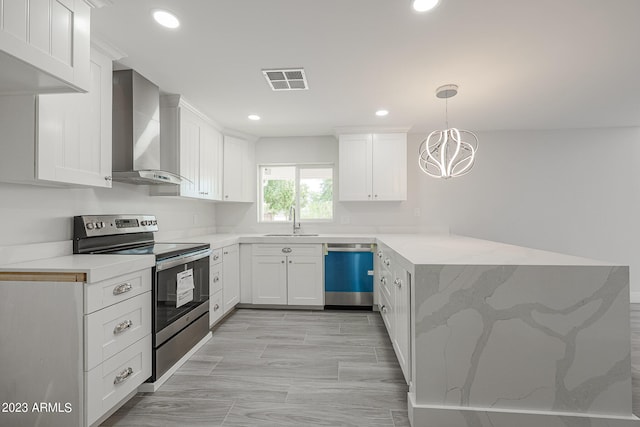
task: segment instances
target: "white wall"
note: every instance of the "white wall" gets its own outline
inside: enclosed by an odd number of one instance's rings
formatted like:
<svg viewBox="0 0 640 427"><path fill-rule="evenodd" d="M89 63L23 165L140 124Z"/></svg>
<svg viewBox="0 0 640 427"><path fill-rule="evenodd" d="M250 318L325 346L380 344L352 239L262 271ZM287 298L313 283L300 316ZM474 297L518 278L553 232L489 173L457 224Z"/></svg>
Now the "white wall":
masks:
<svg viewBox="0 0 640 427"><path fill-rule="evenodd" d="M418 187L425 221L446 222L453 233L604 260L631 266L632 299L640 303L640 128L612 128L550 131L506 131L479 133L480 145L476 164L470 174L456 179L438 180L420 174ZM420 137L411 135L414 145Z"/></svg>
<svg viewBox="0 0 640 427"><path fill-rule="evenodd" d="M334 221L327 223L302 223L302 232L338 233L342 232L359 233L388 232L418 232L424 224L414 210L420 206L419 194L417 190L418 178L417 168L410 168L408 179L408 200L404 202L335 202ZM256 164L281 163L331 163L335 169L334 193L337 200L339 178L337 173L338 161L338 143L336 138L332 136L310 137L262 138L256 142ZM257 223L257 204L217 204L217 227L219 231L264 233L275 232L290 232L291 224ZM413 163L411 156L407 161ZM408 151L413 152L413 146Z"/></svg>
<svg viewBox="0 0 640 427"><path fill-rule="evenodd" d="M0 246L20 245L63 241L72 239L72 216L84 214L153 214L158 217L160 231L155 235L158 241L209 233L215 231L215 208L212 202L163 197L149 197L147 186L115 183L111 189L75 188L55 188L26 185L0 183Z"/></svg>

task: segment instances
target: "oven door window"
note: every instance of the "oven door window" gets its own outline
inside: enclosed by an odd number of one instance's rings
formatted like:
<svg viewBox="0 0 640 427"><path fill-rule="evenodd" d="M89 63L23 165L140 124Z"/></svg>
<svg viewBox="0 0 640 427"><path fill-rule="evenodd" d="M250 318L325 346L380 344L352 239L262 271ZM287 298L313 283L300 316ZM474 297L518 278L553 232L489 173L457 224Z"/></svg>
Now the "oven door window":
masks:
<svg viewBox="0 0 640 427"><path fill-rule="evenodd" d="M158 332L192 310L204 303L208 303L209 295L209 258L207 257L202 259L177 266L163 271L157 272L155 294L155 332ZM177 294L178 276L189 269L193 269L193 299L187 302L177 302Z"/></svg>

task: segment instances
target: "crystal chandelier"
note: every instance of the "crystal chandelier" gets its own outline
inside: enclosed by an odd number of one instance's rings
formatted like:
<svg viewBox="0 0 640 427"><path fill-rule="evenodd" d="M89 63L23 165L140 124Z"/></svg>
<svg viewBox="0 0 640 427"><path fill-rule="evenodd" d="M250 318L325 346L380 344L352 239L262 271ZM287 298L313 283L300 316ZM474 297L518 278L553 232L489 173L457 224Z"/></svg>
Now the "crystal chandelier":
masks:
<svg viewBox="0 0 640 427"><path fill-rule="evenodd" d="M456 95L458 91L458 86L452 84L439 87L436 91L436 97L445 99L445 116L447 129L432 131L420 145L418 162L422 171L435 178L449 178L462 176L469 172L473 166L478 146L478 139L476 135L469 131L448 127L448 99Z"/></svg>

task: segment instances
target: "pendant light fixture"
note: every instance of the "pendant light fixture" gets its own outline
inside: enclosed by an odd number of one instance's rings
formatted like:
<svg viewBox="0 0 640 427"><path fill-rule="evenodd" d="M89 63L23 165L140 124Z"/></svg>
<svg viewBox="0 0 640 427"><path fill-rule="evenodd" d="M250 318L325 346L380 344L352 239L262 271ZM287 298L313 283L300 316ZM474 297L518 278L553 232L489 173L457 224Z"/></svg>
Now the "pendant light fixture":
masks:
<svg viewBox="0 0 640 427"><path fill-rule="evenodd" d="M478 146L478 137L472 132L455 128L449 128L448 119L448 99L458 94L458 85L450 84L439 87L436 91L436 97L445 99L445 115L446 129L433 131L420 143L418 163L422 171L433 178L446 178L457 177L467 174L473 166Z"/></svg>

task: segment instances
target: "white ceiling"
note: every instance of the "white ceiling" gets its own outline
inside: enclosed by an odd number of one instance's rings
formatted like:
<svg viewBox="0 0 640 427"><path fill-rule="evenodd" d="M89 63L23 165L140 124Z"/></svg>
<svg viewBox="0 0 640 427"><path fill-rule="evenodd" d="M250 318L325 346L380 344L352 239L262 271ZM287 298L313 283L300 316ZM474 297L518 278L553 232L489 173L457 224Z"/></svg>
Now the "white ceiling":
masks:
<svg viewBox="0 0 640 427"><path fill-rule="evenodd" d="M114 0L114 5L92 11L92 33L128 54L121 62L139 71L166 92L181 94L223 126L257 136L331 135L337 126L408 126L415 133L444 127L444 101L434 97L436 87L449 83L461 85L458 96L449 100L449 125L477 131L504 129L543 129L640 125L640 0L443 0L434 11L424 14L413 13L408 0ZM310 91L272 92L261 73L262 68L305 67ZM163 7L174 11L183 25L177 30L164 30L151 19L150 10ZM391 113L382 119L373 115L378 108L387 108ZM251 113L259 114L263 120L253 123L246 118Z"/></svg>

